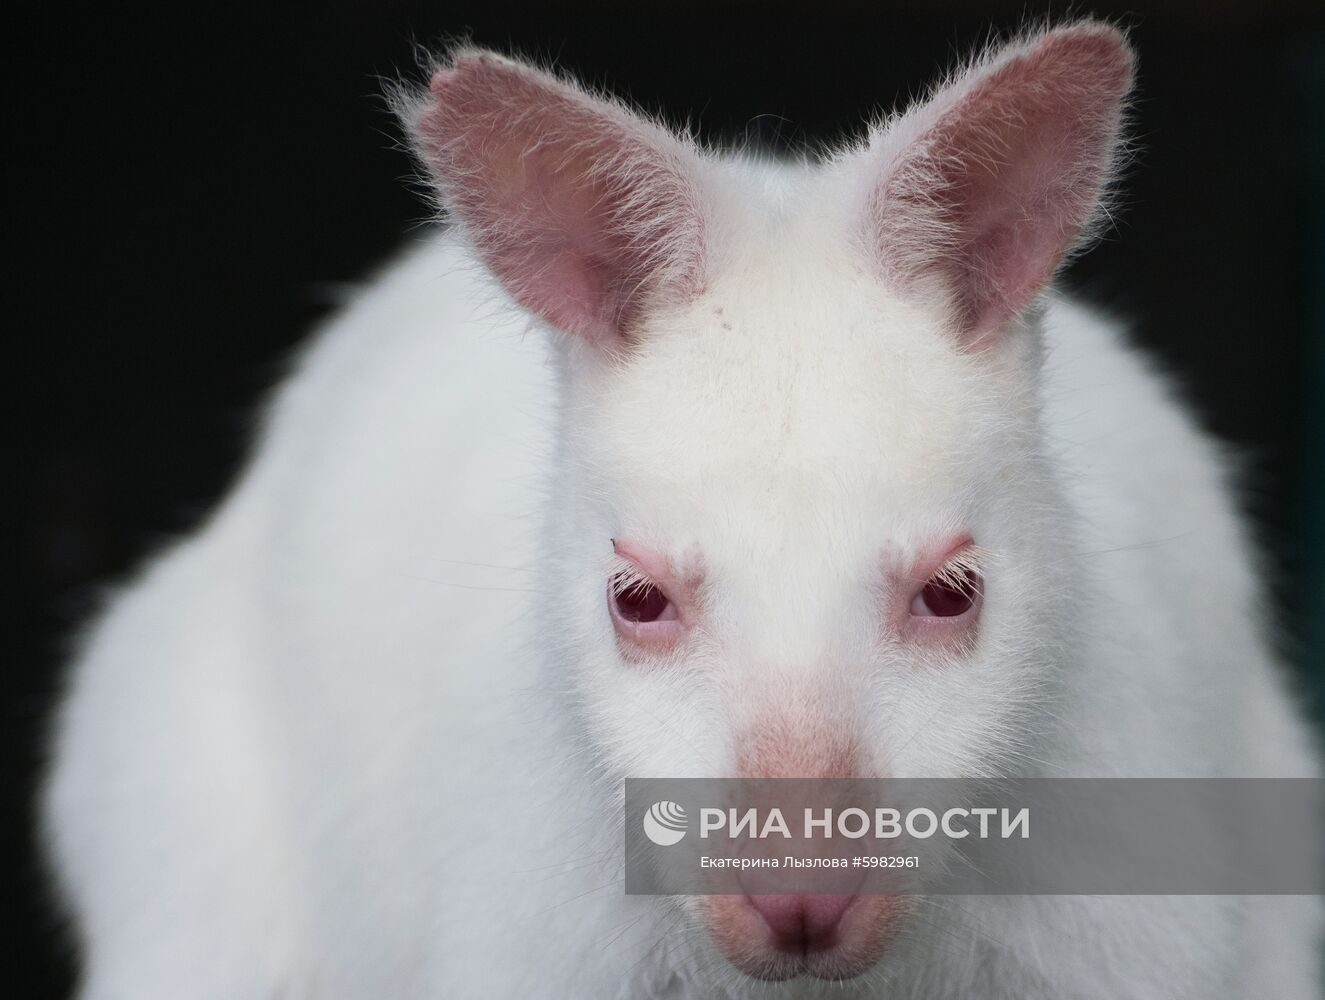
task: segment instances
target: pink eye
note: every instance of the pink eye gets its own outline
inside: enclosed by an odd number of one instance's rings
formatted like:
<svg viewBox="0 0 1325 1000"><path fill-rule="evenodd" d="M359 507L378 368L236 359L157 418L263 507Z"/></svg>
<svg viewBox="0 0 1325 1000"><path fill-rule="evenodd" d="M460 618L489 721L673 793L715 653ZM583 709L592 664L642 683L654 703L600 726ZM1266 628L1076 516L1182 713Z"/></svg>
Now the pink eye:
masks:
<svg viewBox="0 0 1325 1000"><path fill-rule="evenodd" d="M640 623L644 624L677 618L675 611L666 595L656 586L650 583L639 582L627 586L613 595L614 606L618 616L627 623Z"/></svg>
<svg viewBox="0 0 1325 1000"><path fill-rule="evenodd" d="M981 593L982 581L978 573L965 567L949 571L932 578L915 597L909 612L916 617L939 618L952 618L964 615L973 608Z"/></svg>

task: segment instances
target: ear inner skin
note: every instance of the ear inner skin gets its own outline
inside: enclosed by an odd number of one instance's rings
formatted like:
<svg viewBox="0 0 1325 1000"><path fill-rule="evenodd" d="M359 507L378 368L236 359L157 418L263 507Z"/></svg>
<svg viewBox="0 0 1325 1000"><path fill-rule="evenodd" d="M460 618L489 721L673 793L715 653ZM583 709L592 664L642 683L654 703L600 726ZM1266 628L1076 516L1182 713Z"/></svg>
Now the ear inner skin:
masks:
<svg viewBox="0 0 1325 1000"><path fill-rule="evenodd" d="M870 204L875 244L888 279L901 290L916 290L927 279L937 278L955 303L963 344L978 347L1028 306L1052 277L1065 255L1080 243L1094 219L1117 156L1124 101L1133 79L1133 55L1119 31L1092 23L1055 31L974 68L877 138L887 152L886 164Z"/></svg>
<svg viewBox="0 0 1325 1000"><path fill-rule="evenodd" d="M652 296L686 299L698 293L702 284L703 225L694 176L698 160L689 145L615 104L594 98L555 78L487 53L468 53L432 77L429 100L413 118L414 134L444 197L489 266L515 299L560 329L613 351L624 346Z"/></svg>

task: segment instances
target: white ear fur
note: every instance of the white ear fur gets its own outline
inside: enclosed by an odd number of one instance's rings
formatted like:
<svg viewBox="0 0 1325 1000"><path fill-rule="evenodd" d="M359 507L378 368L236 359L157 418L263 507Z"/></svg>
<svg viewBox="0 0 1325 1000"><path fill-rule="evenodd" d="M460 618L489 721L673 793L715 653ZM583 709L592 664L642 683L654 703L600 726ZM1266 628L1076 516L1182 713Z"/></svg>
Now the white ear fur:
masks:
<svg viewBox="0 0 1325 1000"><path fill-rule="evenodd" d="M615 103L593 97L580 88L535 69L486 51L457 52L450 66L436 71L427 96L404 104L402 115L449 211L463 224L479 253L515 299L556 326L611 351L627 343L640 315L656 295L683 299L697 294L703 284L704 218L697 182L698 158L693 146Z"/></svg>
<svg viewBox="0 0 1325 1000"><path fill-rule="evenodd" d="M872 186L867 197L867 240L888 282L900 291L925 294L937 289L951 302L965 346L981 346L1034 300L1066 257L1088 239L1119 155L1124 105L1133 81L1133 54L1121 32L1101 23L1085 22L1043 33L985 56L923 104L875 132L871 139Z"/></svg>

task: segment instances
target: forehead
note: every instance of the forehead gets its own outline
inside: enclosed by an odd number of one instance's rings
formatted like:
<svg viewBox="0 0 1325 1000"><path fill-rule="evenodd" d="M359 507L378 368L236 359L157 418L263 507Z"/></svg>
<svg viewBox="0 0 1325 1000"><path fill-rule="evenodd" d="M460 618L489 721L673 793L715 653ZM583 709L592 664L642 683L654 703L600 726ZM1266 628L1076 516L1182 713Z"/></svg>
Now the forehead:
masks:
<svg viewBox="0 0 1325 1000"><path fill-rule="evenodd" d="M957 353L936 320L889 296L865 276L801 262L792 268L760 261L712 288L684 311L667 317L642 336L640 346L599 391L588 442L622 528L652 535L657 543L743 544L743 548L825 544L872 545L958 519L972 454L977 453L981 426L987 425L988 388L976 362Z"/></svg>

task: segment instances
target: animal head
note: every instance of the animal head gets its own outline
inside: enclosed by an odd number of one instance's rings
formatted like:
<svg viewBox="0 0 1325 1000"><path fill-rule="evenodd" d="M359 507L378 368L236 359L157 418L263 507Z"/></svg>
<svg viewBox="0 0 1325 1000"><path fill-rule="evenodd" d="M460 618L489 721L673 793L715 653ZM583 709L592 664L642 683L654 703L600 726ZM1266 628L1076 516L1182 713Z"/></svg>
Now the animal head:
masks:
<svg viewBox="0 0 1325 1000"><path fill-rule="evenodd" d="M984 55L918 105L870 130L867 141L812 162L782 164L718 155L560 77L484 51L459 50L405 109L408 126L447 211L511 301L556 334L561 365L560 459L549 553L551 604L541 627L573 689L594 760L612 776L881 777L983 775L1015 768L1072 628L1071 521L1060 499L1038 419L1039 301L1058 267L1090 237L1117 160L1133 56L1117 30L1089 21L1031 36ZM887 898L716 898L692 907L721 949L744 971L774 979L806 970L840 978L873 965L904 907Z"/></svg>

